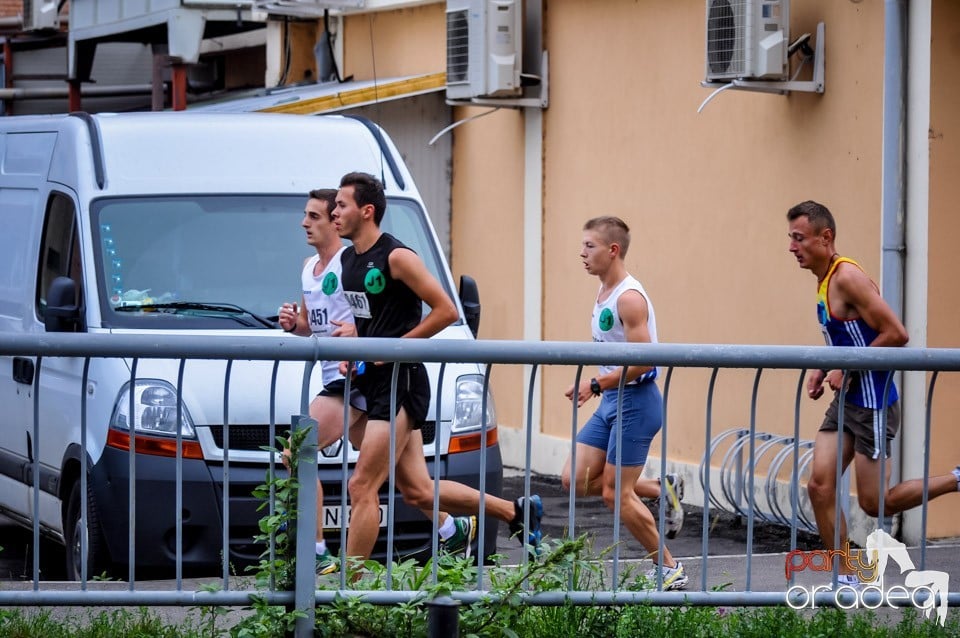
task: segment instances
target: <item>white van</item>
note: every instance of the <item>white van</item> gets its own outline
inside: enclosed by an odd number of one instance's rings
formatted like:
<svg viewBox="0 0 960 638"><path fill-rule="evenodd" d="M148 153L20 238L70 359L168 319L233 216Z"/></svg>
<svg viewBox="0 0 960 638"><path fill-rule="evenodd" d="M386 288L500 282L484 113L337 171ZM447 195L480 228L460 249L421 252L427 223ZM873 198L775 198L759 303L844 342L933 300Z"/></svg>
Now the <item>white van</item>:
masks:
<svg viewBox="0 0 960 638"><path fill-rule="evenodd" d="M0 333L35 334L53 331L122 334L204 334L285 337L274 320L280 302L300 299L300 267L311 251L299 225L309 189L338 186L341 175L357 169L383 177L389 205L382 227L417 251L460 309L461 319L437 338L473 339L480 313L475 284L464 276L459 295L418 192L393 142L372 123L357 117L248 114L158 113L0 117ZM80 457L88 457L88 575L129 563L129 424L136 432L136 568L172 568L176 557L175 440L179 359L136 361L135 381L131 384L132 359L92 358L86 387L81 387L84 359L37 358L0 355L0 513L30 527L37 516L43 534L65 544L69 579L80 575ZM183 368L183 566L188 570L220 566L223 532L224 414L229 426L229 561L237 565L255 562L263 548L253 542L260 514L250 491L265 479L272 362L235 361L230 367L228 404L224 406L226 361L189 360ZM478 436L483 377L479 365L448 365L444 377L441 421L423 428L428 463L447 478L478 486L480 473ZM397 498L394 533L395 549L400 555L430 550L432 524ZM276 423L282 433L300 408L303 363L289 361L278 368ZM327 528L338 526L341 471L340 445L318 454L328 507ZM487 452L486 490L499 495L503 476L495 431ZM34 394L39 389L39 511L33 510ZM80 440L81 393L86 393L88 436L85 447ZM491 520L486 528L486 552L495 552L497 525ZM492 399L486 427L496 428ZM383 533L374 555L387 553ZM319 366L312 380L312 391L319 390ZM437 366L429 365L432 375L436 395ZM340 534L327 534L336 550Z"/></svg>

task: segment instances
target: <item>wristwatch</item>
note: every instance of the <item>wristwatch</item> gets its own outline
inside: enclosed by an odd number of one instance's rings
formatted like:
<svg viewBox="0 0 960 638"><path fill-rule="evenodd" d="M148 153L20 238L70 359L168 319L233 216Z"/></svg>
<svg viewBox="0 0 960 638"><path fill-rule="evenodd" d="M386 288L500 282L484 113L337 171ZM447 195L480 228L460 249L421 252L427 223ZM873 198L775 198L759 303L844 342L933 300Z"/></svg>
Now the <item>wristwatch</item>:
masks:
<svg viewBox="0 0 960 638"><path fill-rule="evenodd" d="M602 392L601 386L596 378L591 378L590 383L590 388L593 394L599 396Z"/></svg>

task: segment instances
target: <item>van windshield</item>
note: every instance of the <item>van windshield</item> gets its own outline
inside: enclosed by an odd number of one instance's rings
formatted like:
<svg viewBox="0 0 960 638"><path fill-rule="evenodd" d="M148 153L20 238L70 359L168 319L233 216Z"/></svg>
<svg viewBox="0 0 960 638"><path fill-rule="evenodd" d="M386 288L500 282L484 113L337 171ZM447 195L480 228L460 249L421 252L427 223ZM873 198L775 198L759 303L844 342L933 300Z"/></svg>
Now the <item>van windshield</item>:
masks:
<svg viewBox="0 0 960 638"><path fill-rule="evenodd" d="M305 197L285 195L174 196L100 199L91 206L93 237L104 327L209 329L214 328L267 328L273 323L280 303L301 300L300 273L305 259L313 254L301 226ZM447 292L453 298L438 252L419 203L391 197L381 227L418 253Z"/></svg>

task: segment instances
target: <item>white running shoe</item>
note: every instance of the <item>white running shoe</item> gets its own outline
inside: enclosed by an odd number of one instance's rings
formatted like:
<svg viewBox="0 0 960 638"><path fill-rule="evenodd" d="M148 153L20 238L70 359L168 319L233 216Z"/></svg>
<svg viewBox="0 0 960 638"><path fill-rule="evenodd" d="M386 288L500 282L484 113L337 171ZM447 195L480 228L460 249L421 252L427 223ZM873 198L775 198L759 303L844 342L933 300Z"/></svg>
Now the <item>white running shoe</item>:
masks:
<svg viewBox="0 0 960 638"><path fill-rule="evenodd" d="M684 482L682 477L676 474L666 474L664 484L667 496L664 520L666 537L671 540L678 535L682 528L685 514L681 502L683 498L684 488Z"/></svg>
<svg viewBox="0 0 960 638"><path fill-rule="evenodd" d="M655 589L657 586L658 571L663 570L663 580L662 585L663 591L680 590L686 589L688 582L688 578L681 562L678 560L675 567L663 567L656 565L645 573L648 589Z"/></svg>

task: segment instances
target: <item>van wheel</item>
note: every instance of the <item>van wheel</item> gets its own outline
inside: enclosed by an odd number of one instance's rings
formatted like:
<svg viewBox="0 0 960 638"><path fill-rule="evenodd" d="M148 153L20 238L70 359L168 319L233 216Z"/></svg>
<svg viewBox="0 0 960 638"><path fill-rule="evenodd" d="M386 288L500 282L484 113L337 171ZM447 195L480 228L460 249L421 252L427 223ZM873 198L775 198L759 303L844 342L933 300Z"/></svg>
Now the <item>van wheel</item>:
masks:
<svg viewBox="0 0 960 638"><path fill-rule="evenodd" d="M67 580L79 581L81 577L81 540L84 530L81 524L81 485L79 480L72 486L66 512L65 539ZM111 564L105 541L101 532L99 518L94 500L89 494L88 489L87 508L87 575L88 579L98 576L109 570Z"/></svg>

